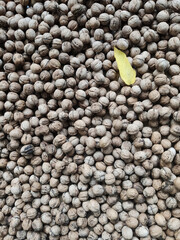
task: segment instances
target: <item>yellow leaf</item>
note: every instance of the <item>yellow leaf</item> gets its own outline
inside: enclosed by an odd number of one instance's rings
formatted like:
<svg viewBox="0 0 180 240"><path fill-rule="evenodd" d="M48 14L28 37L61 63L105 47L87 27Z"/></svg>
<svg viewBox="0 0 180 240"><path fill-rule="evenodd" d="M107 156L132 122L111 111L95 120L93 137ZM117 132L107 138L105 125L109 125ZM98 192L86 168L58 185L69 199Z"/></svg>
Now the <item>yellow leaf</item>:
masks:
<svg viewBox="0 0 180 240"><path fill-rule="evenodd" d="M120 50L115 47L114 48L114 54L117 64L120 74L122 80L128 85L130 85L134 83L136 79L136 72L132 67L128 60L127 56Z"/></svg>

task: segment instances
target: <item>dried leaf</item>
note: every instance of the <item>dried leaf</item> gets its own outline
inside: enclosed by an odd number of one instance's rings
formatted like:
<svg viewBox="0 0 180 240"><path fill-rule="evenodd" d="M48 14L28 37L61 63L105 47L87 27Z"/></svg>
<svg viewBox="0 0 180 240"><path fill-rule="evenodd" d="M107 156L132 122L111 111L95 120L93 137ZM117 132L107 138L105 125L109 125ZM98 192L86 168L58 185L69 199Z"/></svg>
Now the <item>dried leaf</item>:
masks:
<svg viewBox="0 0 180 240"><path fill-rule="evenodd" d="M117 64L120 74L122 80L128 85L130 85L134 83L136 79L136 72L132 67L128 60L127 56L120 50L115 47L114 48L114 54Z"/></svg>

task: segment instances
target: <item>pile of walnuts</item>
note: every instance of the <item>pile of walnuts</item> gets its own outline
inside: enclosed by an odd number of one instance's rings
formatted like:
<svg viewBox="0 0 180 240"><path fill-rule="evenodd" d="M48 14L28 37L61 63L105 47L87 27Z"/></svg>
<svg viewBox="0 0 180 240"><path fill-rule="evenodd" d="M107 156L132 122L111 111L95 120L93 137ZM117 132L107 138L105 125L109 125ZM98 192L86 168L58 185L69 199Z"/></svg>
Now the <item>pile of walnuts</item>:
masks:
<svg viewBox="0 0 180 240"><path fill-rule="evenodd" d="M154 240L180 240L180 104L180 0L98 0L44 0L0 0L0 240ZM114 56L114 47L124 51L137 74L135 83L128 87L121 79Z"/></svg>

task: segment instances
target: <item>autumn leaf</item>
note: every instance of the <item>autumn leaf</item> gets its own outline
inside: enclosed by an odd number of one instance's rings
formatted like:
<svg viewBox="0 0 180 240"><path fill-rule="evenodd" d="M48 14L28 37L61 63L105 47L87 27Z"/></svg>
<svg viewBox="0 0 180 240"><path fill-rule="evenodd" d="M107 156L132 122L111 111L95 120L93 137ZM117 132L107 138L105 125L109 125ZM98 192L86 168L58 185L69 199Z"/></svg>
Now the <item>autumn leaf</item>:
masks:
<svg viewBox="0 0 180 240"><path fill-rule="evenodd" d="M129 62L127 57L125 53L115 47L114 48L114 54L117 64L120 74L122 80L128 85L130 85L134 83L136 79L136 71L134 70Z"/></svg>

